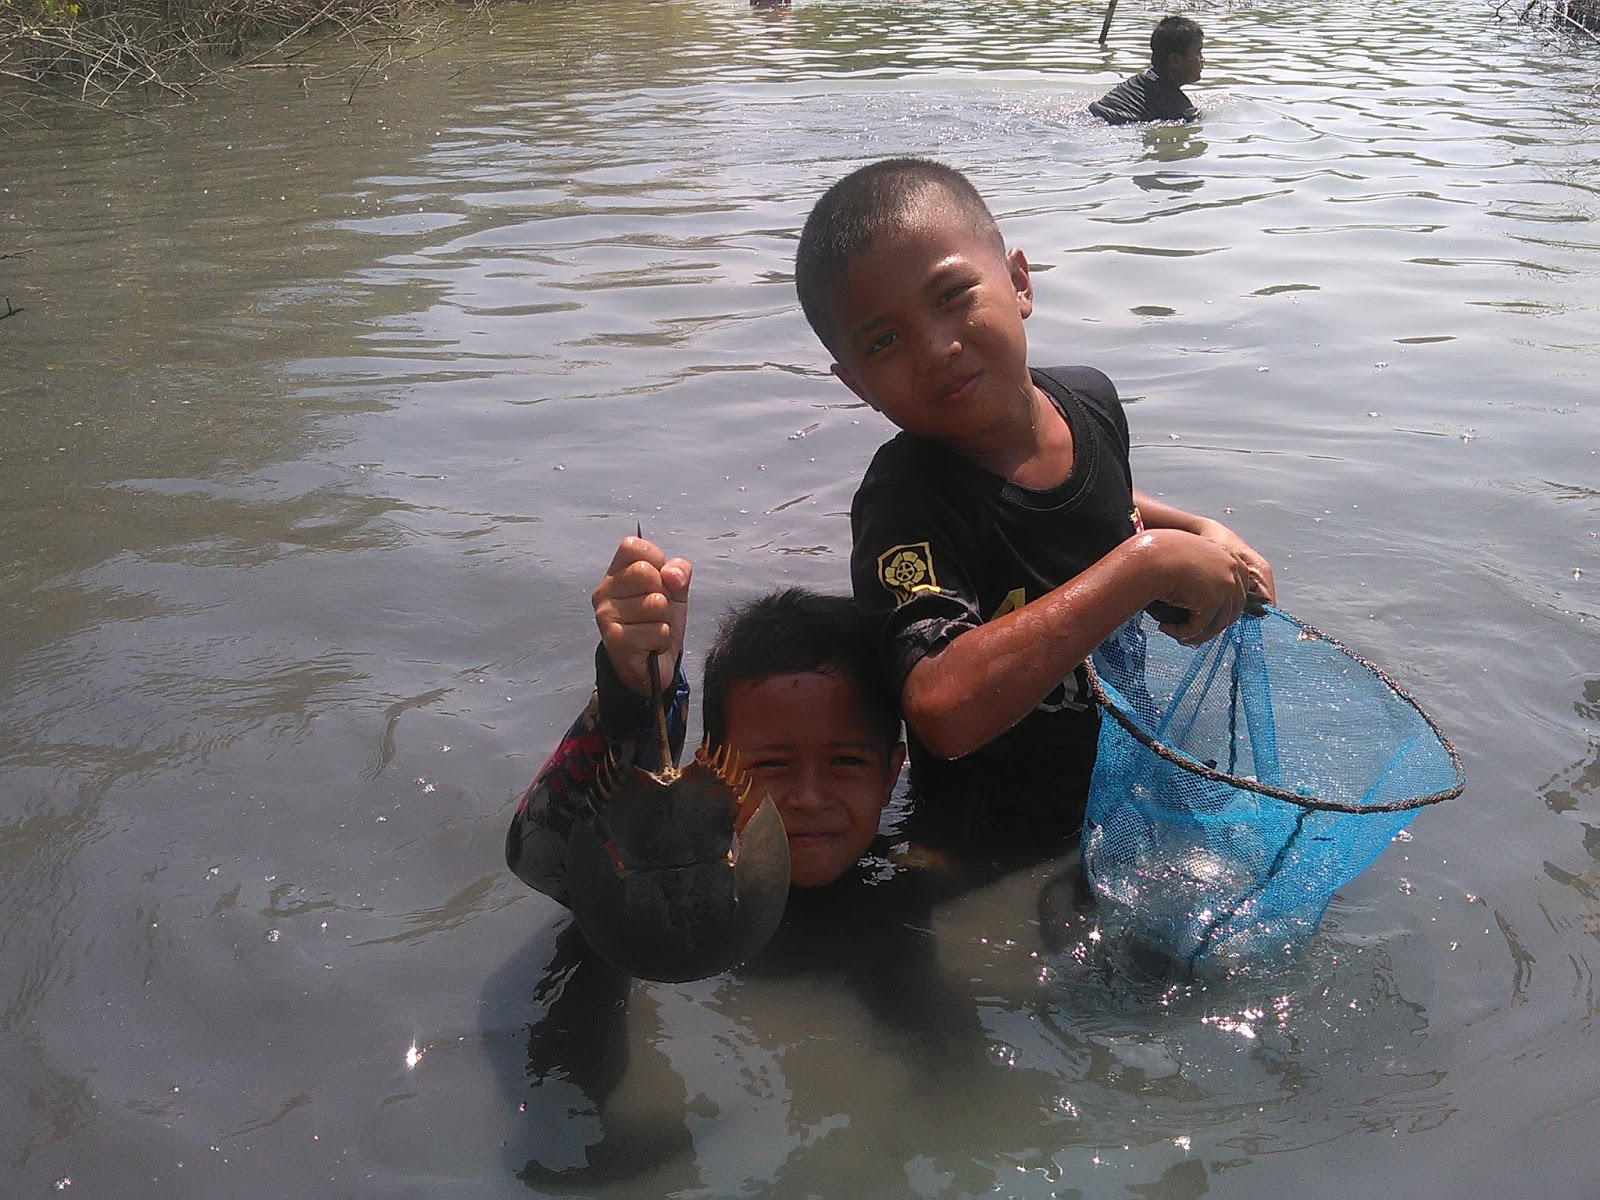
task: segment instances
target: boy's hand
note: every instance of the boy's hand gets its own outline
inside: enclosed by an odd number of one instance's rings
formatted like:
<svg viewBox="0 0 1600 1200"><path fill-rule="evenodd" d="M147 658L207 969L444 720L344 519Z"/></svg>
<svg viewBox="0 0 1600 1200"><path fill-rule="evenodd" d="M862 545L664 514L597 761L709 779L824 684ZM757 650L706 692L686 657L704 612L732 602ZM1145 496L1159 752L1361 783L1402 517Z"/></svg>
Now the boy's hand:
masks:
<svg viewBox="0 0 1600 1200"><path fill-rule="evenodd" d="M1275 584L1272 570L1267 560L1258 553L1228 527L1216 521L1202 518L1196 532L1200 535L1218 543L1236 556L1245 566L1250 578L1249 590L1253 596L1269 604L1276 604Z"/></svg>
<svg viewBox="0 0 1600 1200"><path fill-rule="evenodd" d="M1250 575L1250 590L1254 596L1267 603L1276 603L1275 583L1269 563L1227 526L1215 520L1184 511L1135 489L1134 498L1147 530L1168 529L1181 530L1213 541L1241 559Z"/></svg>
<svg viewBox="0 0 1600 1200"><path fill-rule="evenodd" d="M1160 543L1167 577L1174 582L1157 599L1162 603L1184 611L1188 619L1181 621L1166 620L1159 623L1159 630L1185 645L1199 645L1220 633L1241 614L1253 579L1251 567L1238 551L1214 538L1173 529L1160 529L1148 534ZM1270 567L1266 578L1270 588Z"/></svg>
<svg viewBox="0 0 1600 1200"><path fill-rule="evenodd" d="M658 686L663 692L671 688L676 663L683 646L692 566L682 558L667 559L661 549L641 537L623 538L605 575L591 596L598 630L617 675L628 689L642 696L650 696L649 654L658 651Z"/></svg>

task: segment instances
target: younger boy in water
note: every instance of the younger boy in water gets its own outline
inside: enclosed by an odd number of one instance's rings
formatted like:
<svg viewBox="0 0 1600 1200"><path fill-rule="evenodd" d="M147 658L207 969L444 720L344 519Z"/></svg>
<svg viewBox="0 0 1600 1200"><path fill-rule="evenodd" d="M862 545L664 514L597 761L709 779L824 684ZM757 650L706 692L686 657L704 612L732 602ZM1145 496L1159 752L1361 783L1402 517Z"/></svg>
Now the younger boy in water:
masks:
<svg viewBox="0 0 1600 1200"><path fill-rule="evenodd" d="M791 884L815 888L843 876L871 844L905 758L897 704L878 673L875 651L851 599L791 589L762 597L728 614L706 661L704 726L712 741L734 750L757 788L770 796L782 819L789 846ZM596 654L596 688L588 705L527 789L507 831L507 864L524 882L566 904L566 843L574 820L587 811L600 762L614 749L620 762L658 768L649 669L651 652L657 653L674 762L682 751L689 687L681 668L692 567L640 537L625 537L591 598L602 643Z"/></svg>
<svg viewBox="0 0 1600 1200"><path fill-rule="evenodd" d="M1214 637L1240 613L1248 591L1274 598L1269 564L1227 527L1156 500L1132 488L1127 423L1110 379L1089 367L1029 369L1023 324L1034 304L1027 259L1006 247L988 208L966 177L944 165L919 159L891 159L864 167L834 185L813 207L797 248L796 285L806 318L835 360L831 370L850 390L904 431L877 452L853 500L852 578L857 601L876 630L885 669L897 689L908 729L917 817L939 812L961 831L1010 830L1065 838L1081 825L1100 721L1081 665L1092 650L1131 616L1157 601L1179 609L1160 628L1189 645Z"/></svg>
<svg viewBox="0 0 1600 1200"><path fill-rule="evenodd" d="M1182 90L1183 86L1198 81L1204 67L1203 32L1197 23L1187 17L1167 16L1158 23L1151 35L1151 68L1126 80L1088 108L1090 113L1114 125L1151 121L1196 119L1199 113Z"/></svg>

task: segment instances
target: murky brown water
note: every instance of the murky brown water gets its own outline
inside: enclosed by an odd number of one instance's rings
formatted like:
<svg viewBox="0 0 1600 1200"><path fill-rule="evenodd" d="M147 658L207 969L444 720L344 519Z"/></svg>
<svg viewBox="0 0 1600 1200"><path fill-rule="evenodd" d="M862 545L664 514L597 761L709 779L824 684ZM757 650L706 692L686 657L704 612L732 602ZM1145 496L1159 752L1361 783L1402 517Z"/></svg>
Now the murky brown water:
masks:
<svg viewBox="0 0 1600 1200"><path fill-rule="evenodd" d="M1499 21L1483 3L1196 5L1208 34L1203 123L1187 130L1107 130L1080 115L1084 103L1135 68L1154 9L1121 7L1110 52L1093 45L1102 12L1032 2L898 5L809 0L774 15L729 0L512 6L360 84L331 57L304 71L243 71L190 104L113 114L36 110L0 138L0 293L25 311L0 323L0 1141L8 1195L1265 1196L1594 1194L1600 1172L1593 1051L1600 900L1600 409L1599 50ZM1151 1009L1051 958L1036 920L1043 867L931 915L852 925L820 967L614 992L557 952L561 913L502 869L508 808L588 690L589 587L633 522L696 562L697 631L729 600L783 580L844 588L850 493L886 427L829 378L788 282L794 238L813 197L861 160L930 152L969 170L1036 267L1035 359L1098 364L1125 393L1143 486L1227 519L1275 559L1283 603L1398 673L1458 740L1472 776L1464 797L1424 816L1331 909L1320 943L1292 969Z"/></svg>

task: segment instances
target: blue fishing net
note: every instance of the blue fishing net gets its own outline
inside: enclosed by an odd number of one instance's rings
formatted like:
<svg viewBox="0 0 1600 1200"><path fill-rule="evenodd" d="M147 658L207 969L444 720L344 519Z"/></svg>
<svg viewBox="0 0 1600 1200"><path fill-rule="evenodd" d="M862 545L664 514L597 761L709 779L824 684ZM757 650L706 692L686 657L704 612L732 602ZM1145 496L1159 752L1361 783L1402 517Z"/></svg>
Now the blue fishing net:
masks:
<svg viewBox="0 0 1600 1200"><path fill-rule="evenodd" d="M1395 681L1330 637L1274 607L1249 610L1216 639L1188 648L1157 632L1155 618L1141 612L1092 655L1090 677L1105 712L1084 829L1083 862L1095 895L1125 908L1130 929L1189 967L1295 947L1314 931L1333 893L1364 870L1422 807L1460 794L1465 782L1459 755L1437 726Z"/></svg>

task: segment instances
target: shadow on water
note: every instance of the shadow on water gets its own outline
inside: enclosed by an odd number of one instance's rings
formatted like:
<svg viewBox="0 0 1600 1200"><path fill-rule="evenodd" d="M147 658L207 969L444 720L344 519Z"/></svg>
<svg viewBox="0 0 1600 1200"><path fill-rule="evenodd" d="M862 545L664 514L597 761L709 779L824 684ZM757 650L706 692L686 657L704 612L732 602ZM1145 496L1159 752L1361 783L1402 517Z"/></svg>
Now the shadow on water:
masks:
<svg viewBox="0 0 1600 1200"><path fill-rule="evenodd" d="M1542 865L1545 877L1564 888L1577 912L1571 917L1547 912L1547 918L1569 928L1574 925L1590 938L1600 938L1600 813L1596 807L1600 794L1600 735L1591 732L1587 755L1547 782L1540 790L1549 812L1576 823L1581 830L1582 849L1591 862L1578 870L1548 860ZM1582 1000L1586 1021L1600 1016L1600 991L1588 953L1570 951L1568 957L1573 972L1572 995ZM1600 722L1600 679L1585 682L1583 698L1573 705L1576 713L1592 731ZM1522 951L1517 960L1519 984L1532 972L1534 958L1515 944L1501 920L1513 951Z"/></svg>

